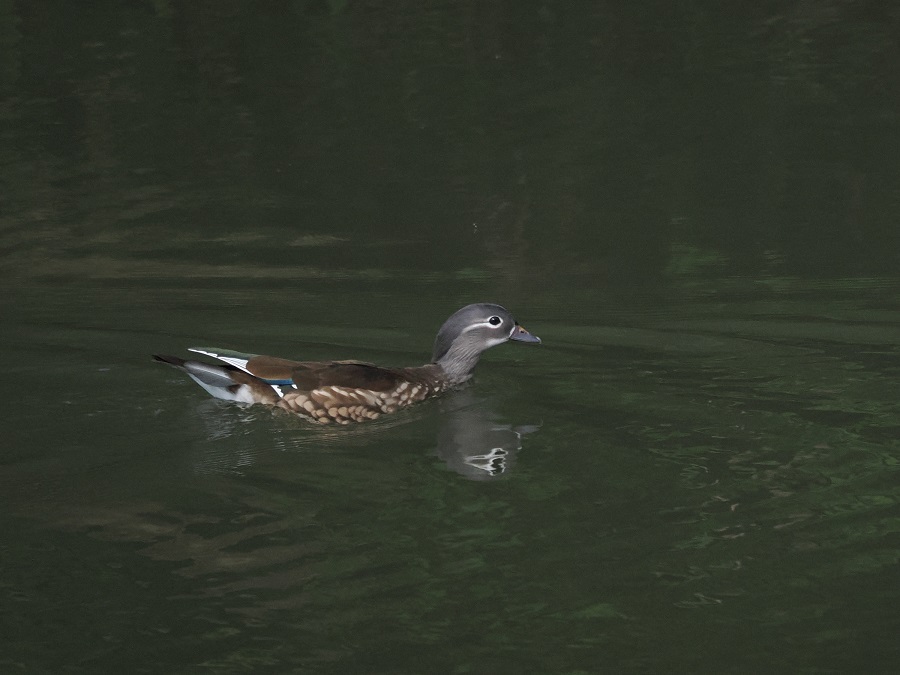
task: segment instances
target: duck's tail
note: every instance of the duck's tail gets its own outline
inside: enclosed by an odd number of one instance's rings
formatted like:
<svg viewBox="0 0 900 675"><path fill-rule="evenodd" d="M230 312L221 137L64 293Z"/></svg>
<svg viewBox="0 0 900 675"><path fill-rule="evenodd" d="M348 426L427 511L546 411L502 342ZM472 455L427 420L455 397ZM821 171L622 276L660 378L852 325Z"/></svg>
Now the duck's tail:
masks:
<svg viewBox="0 0 900 675"><path fill-rule="evenodd" d="M211 395L220 399L245 403L256 403L261 401L254 391L257 387L252 386L248 379L258 380L252 376L230 365L216 365L194 360L186 360L172 355L152 355L155 361L171 366L184 372Z"/></svg>

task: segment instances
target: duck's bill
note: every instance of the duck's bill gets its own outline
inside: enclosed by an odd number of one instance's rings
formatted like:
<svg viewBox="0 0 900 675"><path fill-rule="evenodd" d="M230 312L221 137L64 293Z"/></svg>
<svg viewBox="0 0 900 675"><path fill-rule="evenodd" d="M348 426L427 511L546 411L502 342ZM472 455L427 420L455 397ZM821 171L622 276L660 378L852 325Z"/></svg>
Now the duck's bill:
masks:
<svg viewBox="0 0 900 675"><path fill-rule="evenodd" d="M510 340L531 343L541 343L540 338L530 333L523 327L517 324L509 338Z"/></svg>

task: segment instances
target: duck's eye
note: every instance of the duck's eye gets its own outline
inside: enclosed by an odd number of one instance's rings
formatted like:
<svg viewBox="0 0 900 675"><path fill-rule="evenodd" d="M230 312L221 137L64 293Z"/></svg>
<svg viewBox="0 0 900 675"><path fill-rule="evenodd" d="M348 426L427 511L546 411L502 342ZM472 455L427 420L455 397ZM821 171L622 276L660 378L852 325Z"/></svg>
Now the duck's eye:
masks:
<svg viewBox="0 0 900 675"><path fill-rule="evenodd" d="M493 326L497 326L501 324L503 320L499 317L497 316L493 316L488 319L488 323Z"/></svg>

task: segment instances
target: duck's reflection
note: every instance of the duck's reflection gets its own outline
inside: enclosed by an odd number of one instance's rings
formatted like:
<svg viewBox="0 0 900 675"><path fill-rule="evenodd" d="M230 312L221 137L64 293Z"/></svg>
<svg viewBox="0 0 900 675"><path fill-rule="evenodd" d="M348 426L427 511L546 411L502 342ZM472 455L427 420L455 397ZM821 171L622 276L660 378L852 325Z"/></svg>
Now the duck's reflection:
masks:
<svg viewBox="0 0 900 675"><path fill-rule="evenodd" d="M437 439L437 453L451 469L472 480L492 480L510 472L515 464L517 455L522 446L522 436L538 430L538 425L519 425L501 424L487 402L476 397L471 390L461 390L448 395L441 403L442 410L440 427Z"/></svg>
<svg viewBox="0 0 900 675"><path fill-rule="evenodd" d="M257 462L253 455L263 455L273 448L287 452L316 451L343 452L385 441L387 435L405 430L416 430L416 424L426 429L429 421L437 423L436 442L436 453L450 469L471 480L492 480L507 474L514 468L524 435L539 430L539 425L516 425L503 423L486 398L477 396L472 389L463 389L446 394L435 406L425 405L371 422L345 427L322 428L290 415L254 406L237 413L233 404L222 405L217 401L209 401L197 406L198 419L206 430L206 441L201 444L194 459L195 470L201 473L242 472ZM228 442L245 435L247 442ZM274 427L271 418L273 414L278 419Z"/></svg>

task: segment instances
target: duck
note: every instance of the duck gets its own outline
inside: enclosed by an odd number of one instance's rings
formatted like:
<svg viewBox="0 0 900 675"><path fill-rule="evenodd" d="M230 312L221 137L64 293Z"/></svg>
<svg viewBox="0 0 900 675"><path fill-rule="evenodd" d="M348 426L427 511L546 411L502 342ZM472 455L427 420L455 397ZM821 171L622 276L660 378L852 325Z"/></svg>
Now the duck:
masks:
<svg viewBox="0 0 900 675"><path fill-rule="evenodd" d="M376 419L460 386L470 379L482 353L507 341L538 344L542 341L519 324L508 310L498 304L478 303L468 305L455 312L442 324L435 338L431 362L417 367L384 367L361 361L299 361L209 347L192 347L187 350L215 359L219 364L155 353L152 359L182 371L215 398L246 404L260 404L287 411L321 424L348 424Z"/></svg>

